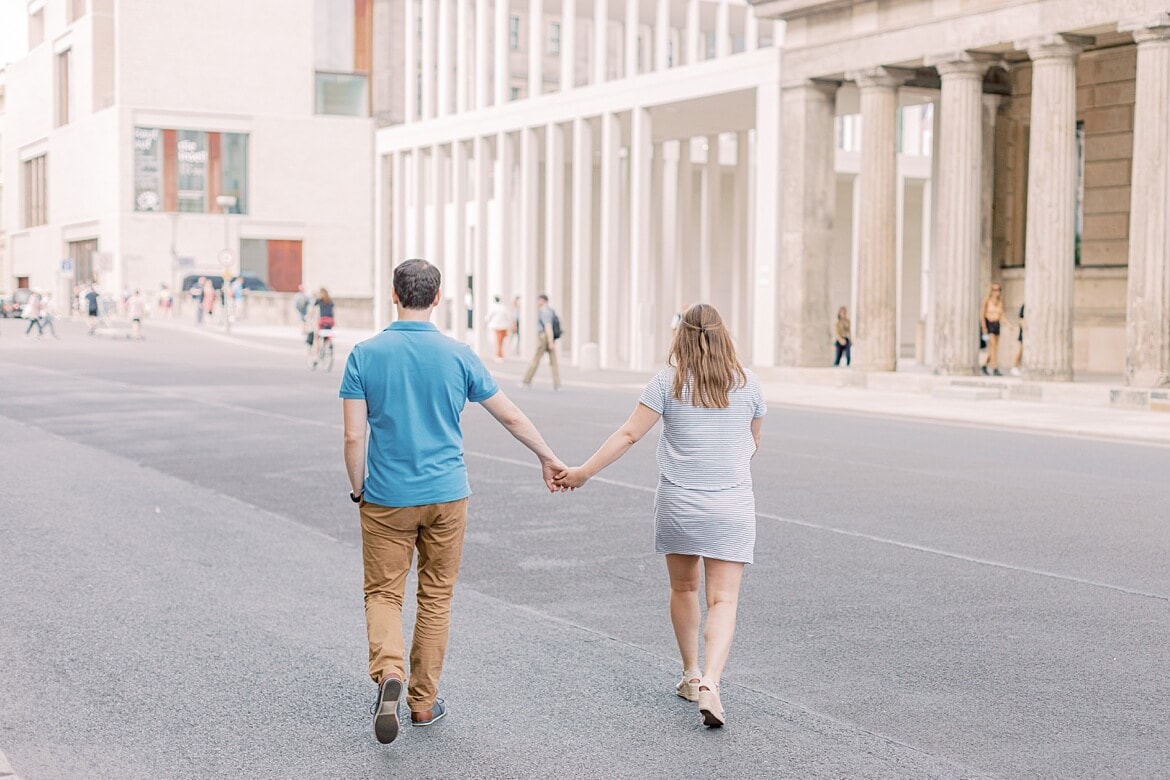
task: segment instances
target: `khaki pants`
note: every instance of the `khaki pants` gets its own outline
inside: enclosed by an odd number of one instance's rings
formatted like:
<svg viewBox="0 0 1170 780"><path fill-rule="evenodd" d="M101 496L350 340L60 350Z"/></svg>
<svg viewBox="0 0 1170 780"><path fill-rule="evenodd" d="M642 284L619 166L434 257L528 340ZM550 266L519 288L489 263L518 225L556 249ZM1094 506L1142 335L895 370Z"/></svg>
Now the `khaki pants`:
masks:
<svg viewBox="0 0 1170 780"><path fill-rule="evenodd" d="M363 502L360 507L363 550L365 607L369 645L369 670L375 683L391 672L406 680L402 612L405 585L416 547L418 552L417 614L410 657L410 671L407 701L411 711L424 711L431 708L438 694L438 686L448 642L452 596L460 564L468 505L467 498L456 501L415 507L394 508Z"/></svg>
<svg viewBox="0 0 1170 780"><path fill-rule="evenodd" d="M538 346L535 354L528 368L523 381L525 385L530 384L539 366L542 357L547 353L549 358L552 374L554 388L559 388L561 384L558 365L556 348L550 348L546 331L541 331L538 335Z"/></svg>

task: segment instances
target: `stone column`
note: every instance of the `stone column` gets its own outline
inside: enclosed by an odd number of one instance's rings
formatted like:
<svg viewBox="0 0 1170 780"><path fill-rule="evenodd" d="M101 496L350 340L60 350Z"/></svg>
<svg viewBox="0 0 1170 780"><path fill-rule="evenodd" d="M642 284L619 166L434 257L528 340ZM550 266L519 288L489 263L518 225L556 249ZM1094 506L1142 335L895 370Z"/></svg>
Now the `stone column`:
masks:
<svg viewBox="0 0 1170 780"><path fill-rule="evenodd" d="M639 71L638 53L639 17L639 0L626 0L626 7L625 20L623 28L625 45L624 72L626 78L631 78L637 76Z"/></svg>
<svg viewBox="0 0 1170 780"><path fill-rule="evenodd" d="M755 13L753 8L749 7L745 11L744 34L744 49L748 52L759 50L759 20Z"/></svg>
<svg viewBox="0 0 1170 780"><path fill-rule="evenodd" d="M537 282L540 249L538 240L540 225L539 176L540 148L539 129L531 127L520 130L520 226L519 235L521 243L519 248L520 264L520 343L521 357L530 357L534 352L537 342L537 310L536 299L539 292Z"/></svg>
<svg viewBox="0 0 1170 780"><path fill-rule="evenodd" d="M403 259L427 259L433 262L433 258L426 258L426 152L424 147L416 147L413 152L413 215L413 229L411 235L412 244L408 248L407 253L409 257Z"/></svg>
<svg viewBox="0 0 1170 780"><path fill-rule="evenodd" d="M475 0L475 72L474 76L475 90L475 106L479 109L485 109L490 103L489 95L489 21L488 0Z"/></svg>
<svg viewBox="0 0 1170 780"><path fill-rule="evenodd" d="M1133 32L1137 47L1136 96L1134 115L1133 170L1131 195L1127 327L1126 379L1131 386L1156 387L1170 385L1170 228L1166 225L1170 214L1170 41L1170 13L1162 13L1153 18L1122 24L1120 30ZM1032 308L1029 302L1028 320L1031 324Z"/></svg>
<svg viewBox="0 0 1170 780"><path fill-rule="evenodd" d="M777 297L774 286L781 245L780 223L782 215L784 177L781 176L782 155L781 130L783 119L782 92L779 81L775 79L759 84L756 95L756 119L752 190L754 275L750 283L753 291L752 345L751 362L757 366L774 366L776 361L776 331L778 323ZM791 202L794 216L803 221L802 205L798 202ZM792 232L799 243L805 239L805 233L798 228ZM824 96L829 101L828 122L832 122L833 111L830 96ZM785 172L792 176L800 176L801 167ZM793 152L789 155L799 163L804 157ZM820 260L828 263L827 253ZM799 131L799 124L792 129Z"/></svg>
<svg viewBox="0 0 1170 780"><path fill-rule="evenodd" d="M701 297L700 282L701 256L700 252L701 222L696 210L697 198L695 186L694 145L691 138L685 138L680 141L678 172L678 220L679 236L678 241L677 300L671 302L672 307L681 304L689 306L699 302Z"/></svg>
<svg viewBox="0 0 1170 780"><path fill-rule="evenodd" d="M466 247L467 225L467 208L468 170L467 149L464 141L458 139L452 142L451 159L452 173L451 249L449 253L451 257L450 272L453 294L453 332L456 340L465 341L467 336L466 300L468 268ZM482 310L476 310L477 316L483 316L486 312Z"/></svg>
<svg viewBox="0 0 1170 780"><path fill-rule="evenodd" d="M719 0L716 12L716 22L715 57L722 59L730 55L732 42L730 35L730 10L728 0ZM746 12L752 13L749 7Z"/></svg>
<svg viewBox="0 0 1170 780"><path fill-rule="evenodd" d="M430 170L430 204L431 208L430 233L426 259L441 270L443 278L443 300L449 299L451 285L451 268L447 261L445 241L445 216L447 197L447 188L446 177L448 168L447 161L449 153L447 146L437 144L431 147ZM446 329L449 324L438 319L437 324L440 329Z"/></svg>
<svg viewBox="0 0 1170 780"><path fill-rule="evenodd" d="M926 65L934 65L942 80L939 110L946 117L940 128L940 161L937 181L931 182L937 191L937 209L932 216L937 255L931 264L934 337L933 367L937 374L974 375L978 371L980 286L979 273L983 158L982 81L988 63L965 52L958 52L927 59Z"/></svg>
<svg viewBox="0 0 1170 780"><path fill-rule="evenodd" d="M1016 48L1027 49L1033 65L1026 229L1025 294L1027 331L1023 362L1025 378L1042 380L1068 381L1072 379L1072 321L1074 282L1077 175L1076 118L1076 57L1089 39L1056 35L1016 43Z"/></svg>
<svg viewBox="0 0 1170 780"><path fill-rule="evenodd" d="M775 277L776 297L777 361L780 366L829 366L831 343L828 273L835 203L834 143L834 115L837 84L804 83L783 88L781 96L781 222L782 228L780 257ZM890 287L889 302L893 304L893 187L891 142L891 165L889 191L889 229L891 261L888 272ZM759 191L766 196L773 186L767 178L778 174L761 171ZM759 243L756 252L766 250L766 244ZM768 215L760 212L761 228Z"/></svg>
<svg viewBox="0 0 1170 780"><path fill-rule="evenodd" d="M422 7L422 98L421 113L423 118L433 118L435 114L436 45L438 38L436 31L436 4L432 2L423 2Z"/></svg>
<svg viewBox="0 0 1170 780"><path fill-rule="evenodd" d="M850 74L859 87L862 119L861 182L861 212L859 223L858 301L854 319L853 365L860 369L875 371L894 371L897 363L896 258L896 128L897 90L903 80L881 67Z"/></svg>
<svg viewBox="0 0 1170 780"><path fill-rule="evenodd" d="M392 192L393 216L390 264L390 269L406 259L407 245L407 217L406 213L407 199L407 160L406 153L397 150L393 155Z"/></svg>
<svg viewBox="0 0 1170 780"><path fill-rule="evenodd" d="M456 54L455 73L455 111L460 114L468 110L469 104L469 77L468 68L469 64L468 27L469 0L455 0L456 6L455 50Z"/></svg>
<svg viewBox="0 0 1170 780"><path fill-rule="evenodd" d="M608 0L594 0L593 42L592 75L592 84L604 83L607 79L608 57Z"/></svg>
<svg viewBox="0 0 1170 780"><path fill-rule="evenodd" d="M601 140L599 216L599 289L598 294L599 310L598 333L600 368L607 369L617 367L619 360L618 340L620 336L618 308L622 300L621 265L621 159L622 129L620 117L612 112L601 115Z"/></svg>
<svg viewBox="0 0 1170 780"><path fill-rule="evenodd" d="M404 83L403 87L404 97L404 112L403 121L407 123L415 121L418 117L417 90L419 73L418 68L417 40L418 42L416 7L412 1L404 4L404 28L403 41L404 63Z"/></svg>
<svg viewBox="0 0 1170 780"><path fill-rule="evenodd" d="M496 210L497 229L496 234L497 250L495 254L500 275L499 280L501 296L506 305L511 306L513 297L519 293L512 275L515 247L512 240L515 222L515 210L513 206L513 180L515 160L515 143L509 132L502 132L497 135Z"/></svg>
<svg viewBox="0 0 1170 780"><path fill-rule="evenodd" d="M653 230L651 213L652 173L652 142L650 110L636 106L631 113L631 134L629 150L630 168L630 281L627 300L629 308L629 342L630 369L635 370L647 370L653 363L656 299L651 281L652 276L651 237Z"/></svg>
<svg viewBox="0 0 1170 780"><path fill-rule="evenodd" d="M571 248L572 268L572 309L573 319L569 332L574 362L580 362L582 345L593 341L593 325L592 314L594 295L592 276L593 262L592 230L593 221L592 212L594 172L592 128L588 119L578 116L573 123L572 202Z"/></svg>
<svg viewBox="0 0 1170 780"><path fill-rule="evenodd" d="M505 291L491 288L489 284L489 203L491 195L489 187L491 164L491 146L489 140L481 135L474 139L473 151L475 175L476 208L475 217L475 235L473 275L476 343L475 347L482 356L488 354L491 335L486 327L487 314L491 305L491 296L499 294L503 303L510 304L509 299L504 298Z"/></svg>
<svg viewBox="0 0 1170 780"><path fill-rule="evenodd" d="M669 59L669 48L671 31L670 20L670 0L657 0L655 18L653 57L653 69L659 71L667 70L670 66Z"/></svg>
<svg viewBox="0 0 1170 780"><path fill-rule="evenodd" d="M690 65L698 62L701 38L701 22L699 0L687 0L686 13L685 42L686 64Z"/></svg>
<svg viewBox="0 0 1170 780"><path fill-rule="evenodd" d="M565 159L566 154L565 131L562 125L552 122L547 125L545 131L545 175L544 248L543 252L544 272L544 292L549 295L554 308L563 313L568 310L564 298L564 269L566 265L565 240Z"/></svg>
<svg viewBox="0 0 1170 780"><path fill-rule="evenodd" d="M543 12L543 0L529 0L528 18L529 23L528 60L528 98L539 97L543 89L543 59L545 48L545 32Z"/></svg>
<svg viewBox="0 0 1170 780"><path fill-rule="evenodd" d="M445 116L450 112L450 106L453 60L451 43L452 25L451 0L437 0L438 4L437 17L437 60L436 115L440 117Z"/></svg>
<svg viewBox="0 0 1170 780"><path fill-rule="evenodd" d="M510 100L509 31L509 21L510 17L508 0L494 0L493 72L494 76L494 105L498 106L505 105Z"/></svg>
<svg viewBox="0 0 1170 780"><path fill-rule="evenodd" d="M392 189L399 183L393 180L393 157L377 153L375 157L374 172L374 219L373 304L374 328L381 329L389 320L388 268L391 264L391 249L394 218L392 205L393 201Z"/></svg>
<svg viewBox="0 0 1170 780"><path fill-rule="evenodd" d="M575 89L576 69L576 0L563 0L562 7L560 53L560 88L563 93Z"/></svg>

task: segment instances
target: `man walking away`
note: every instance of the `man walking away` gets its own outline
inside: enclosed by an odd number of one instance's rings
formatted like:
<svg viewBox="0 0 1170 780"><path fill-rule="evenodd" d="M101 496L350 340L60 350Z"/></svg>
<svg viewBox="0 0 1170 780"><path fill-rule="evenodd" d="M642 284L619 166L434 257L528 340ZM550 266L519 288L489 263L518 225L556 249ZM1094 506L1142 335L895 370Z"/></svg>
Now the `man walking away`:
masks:
<svg viewBox="0 0 1170 780"><path fill-rule="evenodd" d="M452 596L460 564L470 491L464 459L460 415L467 401L481 403L492 416L538 457L548 490L555 491L552 477L564 468L527 417L499 389L482 362L468 346L442 335L429 319L441 296L441 271L424 260L409 260L394 269L393 286L398 319L381 333L356 345L349 357L340 390L344 414L344 458L352 489L350 499L360 505L370 675L379 688L373 711L373 729L378 742L391 743L399 733L398 704L406 680L402 612L405 584L416 548L418 553L417 613L412 644L407 699L413 726L430 726L447 714L438 689L448 639Z"/></svg>
<svg viewBox="0 0 1170 780"><path fill-rule="evenodd" d="M540 294L538 298L538 344L536 352L530 364L523 380L524 387L529 387L543 357L547 352L549 359L553 381L554 389L559 390L561 385L556 350L556 341L560 338L561 333L559 317L549 304L548 295Z"/></svg>
<svg viewBox="0 0 1170 780"><path fill-rule="evenodd" d="M38 338L43 336L43 326L41 322L42 310L42 298L40 294L34 291L31 294L22 310L22 314L28 321L28 325L26 329L25 335L30 336L34 326L37 330Z"/></svg>

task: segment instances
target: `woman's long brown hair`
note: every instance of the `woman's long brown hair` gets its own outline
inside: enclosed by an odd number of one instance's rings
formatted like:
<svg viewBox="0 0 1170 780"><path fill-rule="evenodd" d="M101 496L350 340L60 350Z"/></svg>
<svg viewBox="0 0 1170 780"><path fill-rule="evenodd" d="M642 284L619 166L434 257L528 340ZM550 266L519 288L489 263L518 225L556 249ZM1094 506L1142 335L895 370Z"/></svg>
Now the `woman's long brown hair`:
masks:
<svg viewBox="0 0 1170 780"><path fill-rule="evenodd" d="M728 408L730 391L747 385L746 374L736 354L733 342L717 310L708 304L696 304L684 312L672 341L668 361L676 369L673 386L673 396L680 401L686 400L683 395L689 387L691 404L698 407L713 408Z"/></svg>

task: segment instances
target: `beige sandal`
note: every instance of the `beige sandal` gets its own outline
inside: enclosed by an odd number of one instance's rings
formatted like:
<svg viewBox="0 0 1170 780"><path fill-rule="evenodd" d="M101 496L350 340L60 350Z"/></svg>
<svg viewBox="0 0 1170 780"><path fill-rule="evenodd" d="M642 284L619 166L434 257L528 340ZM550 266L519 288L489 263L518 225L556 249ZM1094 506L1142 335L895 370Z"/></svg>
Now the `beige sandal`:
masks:
<svg viewBox="0 0 1170 780"><path fill-rule="evenodd" d="M696 702L699 698L699 691L698 691L701 674L698 670L684 670L681 681L677 684L675 689L676 695L690 702Z"/></svg>
<svg viewBox="0 0 1170 780"><path fill-rule="evenodd" d="M701 680L698 687L698 700L700 712L705 726L716 728L721 727L725 724L725 715L718 692L718 686L706 680Z"/></svg>

